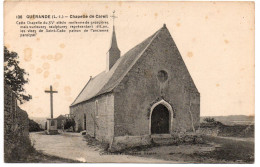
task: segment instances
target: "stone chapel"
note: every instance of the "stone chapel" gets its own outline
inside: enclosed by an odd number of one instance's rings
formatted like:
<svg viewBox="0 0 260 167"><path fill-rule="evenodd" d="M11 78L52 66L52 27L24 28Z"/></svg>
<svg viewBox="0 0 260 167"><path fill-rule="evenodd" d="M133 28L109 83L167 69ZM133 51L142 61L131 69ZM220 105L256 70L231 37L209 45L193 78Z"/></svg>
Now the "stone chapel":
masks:
<svg viewBox="0 0 260 167"><path fill-rule="evenodd" d="M111 45L106 56L107 63L106 70L94 77L89 79L85 86L70 106L70 114L72 114L76 123L76 131L83 131L100 141L106 142L111 146L119 144L124 144L133 146L149 144L153 136L160 135L166 135L170 136L177 133L192 131L196 130L199 126L200 118L200 95L173 39L165 24L160 29L142 42L131 49L122 56L118 46L114 25L113 27Z"/></svg>

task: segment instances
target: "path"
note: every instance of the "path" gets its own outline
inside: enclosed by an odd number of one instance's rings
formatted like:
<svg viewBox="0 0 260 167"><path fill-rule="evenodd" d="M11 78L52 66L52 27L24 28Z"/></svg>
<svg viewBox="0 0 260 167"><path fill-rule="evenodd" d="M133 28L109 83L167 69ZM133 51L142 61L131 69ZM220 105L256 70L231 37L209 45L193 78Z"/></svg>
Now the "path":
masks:
<svg viewBox="0 0 260 167"><path fill-rule="evenodd" d="M39 133L30 133L30 137L33 142L36 149L37 150L42 151L43 153L60 157L79 161L84 162L122 162L149 163L153 162L154 163L177 163L173 161L168 161L156 159L139 157L135 156L127 155L101 155L98 149L96 148L89 147L86 142L81 135L82 134L76 133L65 133L58 135L46 135L41 132Z"/></svg>

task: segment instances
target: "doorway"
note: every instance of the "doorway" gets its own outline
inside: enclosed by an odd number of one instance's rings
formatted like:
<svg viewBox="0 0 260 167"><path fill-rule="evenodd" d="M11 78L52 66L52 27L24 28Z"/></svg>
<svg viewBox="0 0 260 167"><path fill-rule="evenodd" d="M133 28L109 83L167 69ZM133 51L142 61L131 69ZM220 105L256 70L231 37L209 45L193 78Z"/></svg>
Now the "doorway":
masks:
<svg viewBox="0 0 260 167"><path fill-rule="evenodd" d="M158 104L152 111L151 120L151 134L169 134L170 132L170 114L167 108L162 104Z"/></svg>

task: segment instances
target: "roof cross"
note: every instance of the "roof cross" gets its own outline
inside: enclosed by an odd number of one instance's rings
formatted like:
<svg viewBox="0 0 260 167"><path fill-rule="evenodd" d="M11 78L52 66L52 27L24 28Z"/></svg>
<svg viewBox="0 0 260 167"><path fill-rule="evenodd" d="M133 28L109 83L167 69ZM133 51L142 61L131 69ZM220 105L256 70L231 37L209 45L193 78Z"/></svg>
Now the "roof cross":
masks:
<svg viewBox="0 0 260 167"><path fill-rule="evenodd" d="M114 25L114 21L116 17L117 19L117 16L115 16L115 11L114 9L113 14L112 16L109 16L113 18L113 27Z"/></svg>

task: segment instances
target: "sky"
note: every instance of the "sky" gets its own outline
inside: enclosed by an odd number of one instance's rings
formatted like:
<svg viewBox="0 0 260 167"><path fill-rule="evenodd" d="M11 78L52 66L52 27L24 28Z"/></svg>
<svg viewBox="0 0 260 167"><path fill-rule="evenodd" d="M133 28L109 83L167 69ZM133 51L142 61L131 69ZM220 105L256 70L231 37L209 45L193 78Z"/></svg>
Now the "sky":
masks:
<svg viewBox="0 0 260 167"><path fill-rule="evenodd" d="M106 66L106 55L111 40L112 18L107 19L110 28L110 32L90 33L42 33L30 38L19 38L19 27L16 23L15 17L19 15L36 14L60 14L71 15L91 14L110 15L115 10L118 17L115 21L116 32L118 45L122 55L137 44L141 42L162 27L165 23L173 38L196 85L201 95L201 116L236 115L254 115L254 51L255 47L254 42L255 31L254 18L254 3L250 2L72 2L5 2L4 14L4 43L10 51L17 52L20 57L20 64L29 74L30 83L25 86L26 92L32 95L32 100L21 105L22 109L26 110L30 117L50 117L50 95L43 92L51 85L59 92L54 95L54 117L69 113L69 106L74 100L90 78L105 70Z"/></svg>

